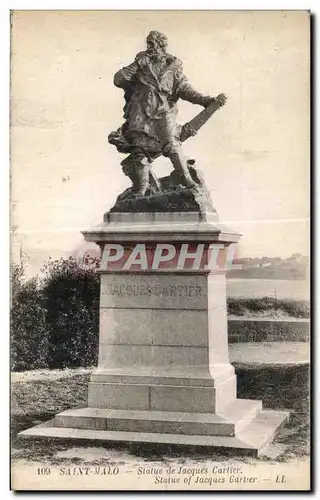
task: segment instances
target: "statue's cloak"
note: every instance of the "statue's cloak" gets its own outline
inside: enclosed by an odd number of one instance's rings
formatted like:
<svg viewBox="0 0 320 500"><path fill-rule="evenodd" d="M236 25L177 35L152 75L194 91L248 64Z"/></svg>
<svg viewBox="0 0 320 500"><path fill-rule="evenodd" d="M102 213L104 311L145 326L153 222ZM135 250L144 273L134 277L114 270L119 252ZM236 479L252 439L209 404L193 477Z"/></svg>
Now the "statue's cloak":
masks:
<svg viewBox="0 0 320 500"><path fill-rule="evenodd" d="M181 61L177 58L170 55L166 56L165 63L159 72L157 65L150 60L146 65L140 62L147 54L143 52L138 54L134 62L129 66L119 71L115 76L115 81L117 85L125 90L125 102L124 113L125 123L117 131L110 134L109 141L117 146L119 152L131 152L133 148L141 149L149 154L162 152L168 143L178 140L181 128L176 122L177 109L176 104L179 97L179 87L187 81L183 74Z"/></svg>

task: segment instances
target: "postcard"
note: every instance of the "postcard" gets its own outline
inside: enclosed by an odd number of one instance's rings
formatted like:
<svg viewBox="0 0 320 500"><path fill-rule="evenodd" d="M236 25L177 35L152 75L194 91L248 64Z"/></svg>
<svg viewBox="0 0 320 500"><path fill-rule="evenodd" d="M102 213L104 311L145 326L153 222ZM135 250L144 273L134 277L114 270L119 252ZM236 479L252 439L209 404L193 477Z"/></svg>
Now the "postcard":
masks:
<svg viewBox="0 0 320 500"><path fill-rule="evenodd" d="M309 491L311 486L310 461L310 306L309 288L310 52L310 11L219 11L13 10L11 16L11 488L16 491L179 491Z"/></svg>

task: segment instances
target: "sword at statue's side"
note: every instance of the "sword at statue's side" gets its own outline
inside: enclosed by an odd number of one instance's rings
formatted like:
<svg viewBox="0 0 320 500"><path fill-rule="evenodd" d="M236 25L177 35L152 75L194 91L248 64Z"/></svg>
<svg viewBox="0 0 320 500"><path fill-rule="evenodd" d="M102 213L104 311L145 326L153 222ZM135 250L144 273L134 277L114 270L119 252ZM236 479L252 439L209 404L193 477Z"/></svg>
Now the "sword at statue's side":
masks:
<svg viewBox="0 0 320 500"><path fill-rule="evenodd" d="M180 137L180 141L183 142L190 137L195 135L198 131L208 120L218 109L225 105L227 98L224 94L219 94L214 100L211 104L204 109L189 122L183 125L181 130Z"/></svg>
<svg viewBox="0 0 320 500"><path fill-rule="evenodd" d="M184 124L181 128L180 136L179 138L182 143L192 136L196 135L198 131L208 120L216 111L226 104L227 99L226 95L222 93L217 96L212 102L190 121ZM151 156L151 161L153 161L157 158L163 154L159 153Z"/></svg>

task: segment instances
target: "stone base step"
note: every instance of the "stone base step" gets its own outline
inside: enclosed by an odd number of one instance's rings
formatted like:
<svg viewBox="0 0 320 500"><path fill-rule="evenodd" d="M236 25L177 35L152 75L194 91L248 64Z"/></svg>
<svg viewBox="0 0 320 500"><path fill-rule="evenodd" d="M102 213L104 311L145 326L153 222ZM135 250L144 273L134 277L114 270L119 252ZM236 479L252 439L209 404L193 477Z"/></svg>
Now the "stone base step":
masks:
<svg viewBox="0 0 320 500"><path fill-rule="evenodd" d="M245 400L238 399L219 414L158 411L123 410L90 408L83 408L67 410L57 415L54 420L57 427L75 428L133 432L147 432L175 434L218 436L233 436L254 418L262 408L262 401Z"/></svg>
<svg viewBox="0 0 320 500"><path fill-rule="evenodd" d="M219 436L197 435L176 434L157 432L144 432L105 430L63 427L57 427L55 419L39 425L27 430L21 432L17 435L22 438L46 438L74 440L81 440L99 442L112 442L139 443L165 445L171 445L195 447L213 447L223 452L229 451L258 456L268 446L273 439L276 433L289 418L289 413L284 411L263 410L259 413L235 436Z"/></svg>

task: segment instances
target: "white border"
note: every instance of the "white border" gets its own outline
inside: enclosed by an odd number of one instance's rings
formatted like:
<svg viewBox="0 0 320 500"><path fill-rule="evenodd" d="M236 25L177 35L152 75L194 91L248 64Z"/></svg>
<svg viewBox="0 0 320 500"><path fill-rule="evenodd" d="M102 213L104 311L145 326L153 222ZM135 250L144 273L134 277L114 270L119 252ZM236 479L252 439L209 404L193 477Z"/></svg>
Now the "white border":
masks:
<svg viewBox="0 0 320 500"><path fill-rule="evenodd" d="M9 384L3 384L3 381L9 381L8 335L9 291L8 283L9 271L9 222L8 218L9 210L9 153L8 149L9 137L8 117L9 113L9 45L10 34L9 21L9 10L96 10L172 10L176 9L187 10L201 10L280 10L310 10L316 15L320 10L318 1L314 0L307 3L303 1L286 1L270 0L265 2L249 1L242 3L228 0L211 2L200 0L196 2L188 0L180 1L174 0L150 1L142 0L133 2L120 0L110 1L96 0L92 2L84 1L59 0L43 2L39 0L27 1L8 1L2 0L0 7L0 43L1 59L0 88L0 153L1 161L0 200L1 240L2 283L1 332L0 365L2 374L1 395L1 403L8 402ZM8 458L9 444L8 436L9 416L3 405L1 415L1 434L0 438L1 446L0 464L1 476L1 499L13 494L8 491L9 483L9 462ZM314 192L316 229L320 230L319 213L320 205ZM314 62L315 70L319 67L318 63L319 44L317 39L313 50L316 55ZM319 370L315 374L315 397L318 392ZM319 342L317 342L314 359L319 361ZM315 144L320 142L318 130L314 140ZM93 493L87 493L84 497L91 497ZM319 476L316 469L314 473L315 477ZM318 271L315 278L319 278L320 271ZM314 114L318 111L318 107L313 110ZM278 494L270 493L274 498ZM67 493L58 495L64 497ZM233 496L228 494L224 497ZM316 366L320 364L316 361ZM118 493L115 498L119 497Z"/></svg>
<svg viewBox="0 0 320 500"><path fill-rule="evenodd" d="M137 0L133 2L129 0L95 0L91 2L80 0L55 0L57 1L48 0L44 3L39 0L27 1L17 0L17 1L6 2L10 9L22 10L24 9L53 10L96 10L98 9L105 10L174 10L178 9L185 10L296 10L294 9L304 10L315 9L316 1L310 2L306 5L305 1L300 0L295 1L283 0L280 5L278 0L260 2L257 6L257 1L253 0L240 3L235 0L215 1L214 2L202 0L195 1L193 0L165 0L159 1ZM314 5L310 6L310 3Z"/></svg>

